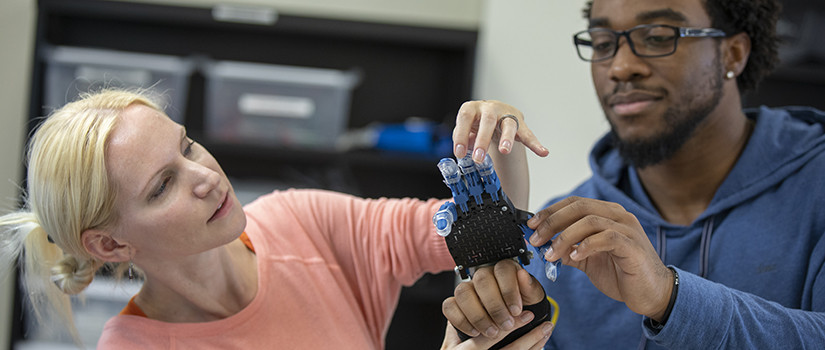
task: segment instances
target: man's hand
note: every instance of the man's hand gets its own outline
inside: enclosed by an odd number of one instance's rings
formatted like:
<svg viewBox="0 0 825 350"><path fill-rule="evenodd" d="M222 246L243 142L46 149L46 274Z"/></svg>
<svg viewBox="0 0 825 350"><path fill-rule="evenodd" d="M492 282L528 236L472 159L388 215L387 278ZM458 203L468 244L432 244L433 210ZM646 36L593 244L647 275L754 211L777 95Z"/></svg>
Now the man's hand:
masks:
<svg viewBox="0 0 825 350"><path fill-rule="evenodd" d="M528 226L536 230L529 242L536 247L547 242L557 233L561 232L552 242L551 248L545 256L548 262L561 259L564 264L577 268L586 273L593 284L606 295L627 305L632 311L660 321L667 307L672 290L674 276L660 259L636 217L617 204L593 199L568 197L539 212L528 221Z"/></svg>
<svg viewBox="0 0 825 350"><path fill-rule="evenodd" d="M482 336L476 337L462 342L453 326L448 323L445 333L445 338L441 348L443 350L483 350L488 349L506 336L509 333L503 333L498 336L493 338L489 338ZM542 349L552 332L552 323L546 322L541 326L535 328L520 338L500 349L507 350L521 350L523 349L536 350ZM517 323L516 328L526 324L529 320L521 324Z"/></svg>
<svg viewBox="0 0 825 350"><path fill-rule="evenodd" d="M537 304L546 298L545 293L539 282L522 268L518 263L508 259L491 266L480 268L475 272L472 281L463 282L456 287L454 296L445 300L442 306L443 312L451 325L464 333L474 337L461 345L458 349L488 348L502 339L510 332L530 322L536 316L528 311L523 311L523 306ZM536 345L538 349L544 344L552 331L552 323L545 322L509 345L514 349L531 348ZM451 349L460 342L457 337L452 339L449 326L443 348Z"/></svg>

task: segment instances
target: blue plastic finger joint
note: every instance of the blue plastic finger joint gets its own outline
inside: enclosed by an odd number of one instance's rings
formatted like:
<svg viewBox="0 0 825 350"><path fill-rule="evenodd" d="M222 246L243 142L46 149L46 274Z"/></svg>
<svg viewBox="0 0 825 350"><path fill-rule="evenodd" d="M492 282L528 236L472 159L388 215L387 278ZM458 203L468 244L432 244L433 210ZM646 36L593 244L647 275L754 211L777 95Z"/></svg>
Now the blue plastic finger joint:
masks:
<svg viewBox="0 0 825 350"><path fill-rule="evenodd" d="M549 242L539 247L533 247L531 244L530 246L538 255L544 266L544 271L547 278L552 281L556 281L558 274L558 262L548 262L545 258L546 253L550 247L550 243ZM524 225L519 225L524 233L525 238L528 242L534 232L534 230Z"/></svg>
<svg viewBox="0 0 825 350"><path fill-rule="evenodd" d="M452 226L458 216L453 202L445 202L440 208L433 217L433 222L436 227L436 231L440 236L445 237L450 234L452 230Z"/></svg>
<svg viewBox="0 0 825 350"><path fill-rule="evenodd" d="M483 201L482 194L484 191L483 183L481 177L477 171L475 163L469 154L468 155L460 159L458 163L461 169L461 171L467 183L467 187L471 196L472 196L478 206L483 205Z"/></svg>
<svg viewBox="0 0 825 350"><path fill-rule="evenodd" d="M478 173L481 177L483 183L484 191L489 194L496 203L500 201L499 192L501 189L501 185L494 168L493 162L490 156L486 155L485 159L481 164L477 164L476 166Z"/></svg>
<svg viewBox="0 0 825 350"><path fill-rule="evenodd" d="M462 180L458 165L452 158L444 158L437 165L444 179L444 183L450 188L453 197L463 213L467 213L469 210L467 203L469 199L469 191L466 185Z"/></svg>

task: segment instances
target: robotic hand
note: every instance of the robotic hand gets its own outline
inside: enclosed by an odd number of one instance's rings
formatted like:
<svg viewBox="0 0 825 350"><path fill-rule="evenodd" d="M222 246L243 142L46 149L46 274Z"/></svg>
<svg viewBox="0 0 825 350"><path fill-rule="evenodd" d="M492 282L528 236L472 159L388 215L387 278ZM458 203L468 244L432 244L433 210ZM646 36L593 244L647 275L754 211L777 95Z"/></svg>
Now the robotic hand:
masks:
<svg viewBox="0 0 825 350"><path fill-rule="evenodd" d="M526 243L533 231L525 223L533 214L517 209L502 190L489 155L477 166L469 155L456 162L450 158L443 158L438 164L446 185L450 188L455 202L445 202L432 218L438 234L445 238L449 250L456 265L455 269L462 279L468 279L478 267L494 264L505 259L517 259L523 266L529 264L534 252L538 253L545 265L545 272L550 281L555 281L557 276L557 263L550 263L544 260L544 251L547 245L538 249ZM555 323L558 316L558 305L548 297L538 304L524 305L524 310L531 312L536 316L531 322L512 332L490 349L499 349L511 343L545 321ZM471 337L458 330L459 339L466 340Z"/></svg>
<svg viewBox="0 0 825 350"><path fill-rule="evenodd" d="M439 235L445 237L448 248L456 264L455 271L463 279L469 278L477 267L494 264L499 261L510 258L516 258L521 265L528 265L534 253L539 254L545 266L545 272L548 279L555 282L559 264L544 260L544 253L550 244L537 248L526 243L534 231L527 226L526 222L533 214L516 208L503 191L494 169L492 160L488 154L481 164L476 165L469 154L457 162L450 158L444 158L437 164L446 185L450 188L455 202L445 202L434 216L433 222Z"/></svg>

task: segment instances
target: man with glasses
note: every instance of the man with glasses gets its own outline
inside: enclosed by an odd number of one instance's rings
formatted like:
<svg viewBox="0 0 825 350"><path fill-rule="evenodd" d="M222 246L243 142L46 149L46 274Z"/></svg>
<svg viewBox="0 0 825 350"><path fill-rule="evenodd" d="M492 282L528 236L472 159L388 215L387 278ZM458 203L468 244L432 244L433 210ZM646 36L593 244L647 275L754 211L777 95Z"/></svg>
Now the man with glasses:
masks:
<svg viewBox="0 0 825 350"><path fill-rule="evenodd" d="M556 282L549 282L537 257L525 269L541 281L547 294L559 302L560 316L546 348L571 349L689 348L700 349L731 348L822 348L825 338L825 114L809 108L762 108L742 111L742 94L751 89L778 64L776 26L780 5L774 0L593 0L584 9L590 27L572 36L579 57L590 64L595 89L612 130L591 151L592 177L570 193L570 197L552 200L527 223L536 230L529 242L536 246L550 245L545 258L564 262ZM460 286L462 293L444 302L444 313L453 326L467 334L504 326L513 314L507 310L518 291L514 272L498 267L478 270L473 280ZM453 136L457 151L473 144L473 154L484 154L495 135L498 150L505 154L516 140L537 153L536 141L518 110L498 101L472 101L462 106ZM500 111L519 118L501 118ZM515 136L504 131L517 127Z"/></svg>

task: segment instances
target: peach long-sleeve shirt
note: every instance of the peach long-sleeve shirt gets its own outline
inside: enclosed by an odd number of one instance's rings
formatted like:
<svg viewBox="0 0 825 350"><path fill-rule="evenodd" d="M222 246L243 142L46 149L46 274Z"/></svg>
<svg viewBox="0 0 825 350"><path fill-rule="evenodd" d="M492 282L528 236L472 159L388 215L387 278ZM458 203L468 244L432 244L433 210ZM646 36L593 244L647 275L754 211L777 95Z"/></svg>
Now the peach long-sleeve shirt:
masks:
<svg viewBox="0 0 825 350"><path fill-rule="evenodd" d="M410 285L426 272L436 272L451 269L454 265L443 239L435 233L431 218L442 202L438 200L392 199L367 200L339 193L316 190L288 190L267 195L244 207L248 220L246 232L256 251L258 270L258 291L251 303L235 315L218 321L199 323L168 323L132 315L119 315L108 321L98 344L98 349L298 349L321 348L352 349L383 349L385 334L397 303L402 285Z"/></svg>

